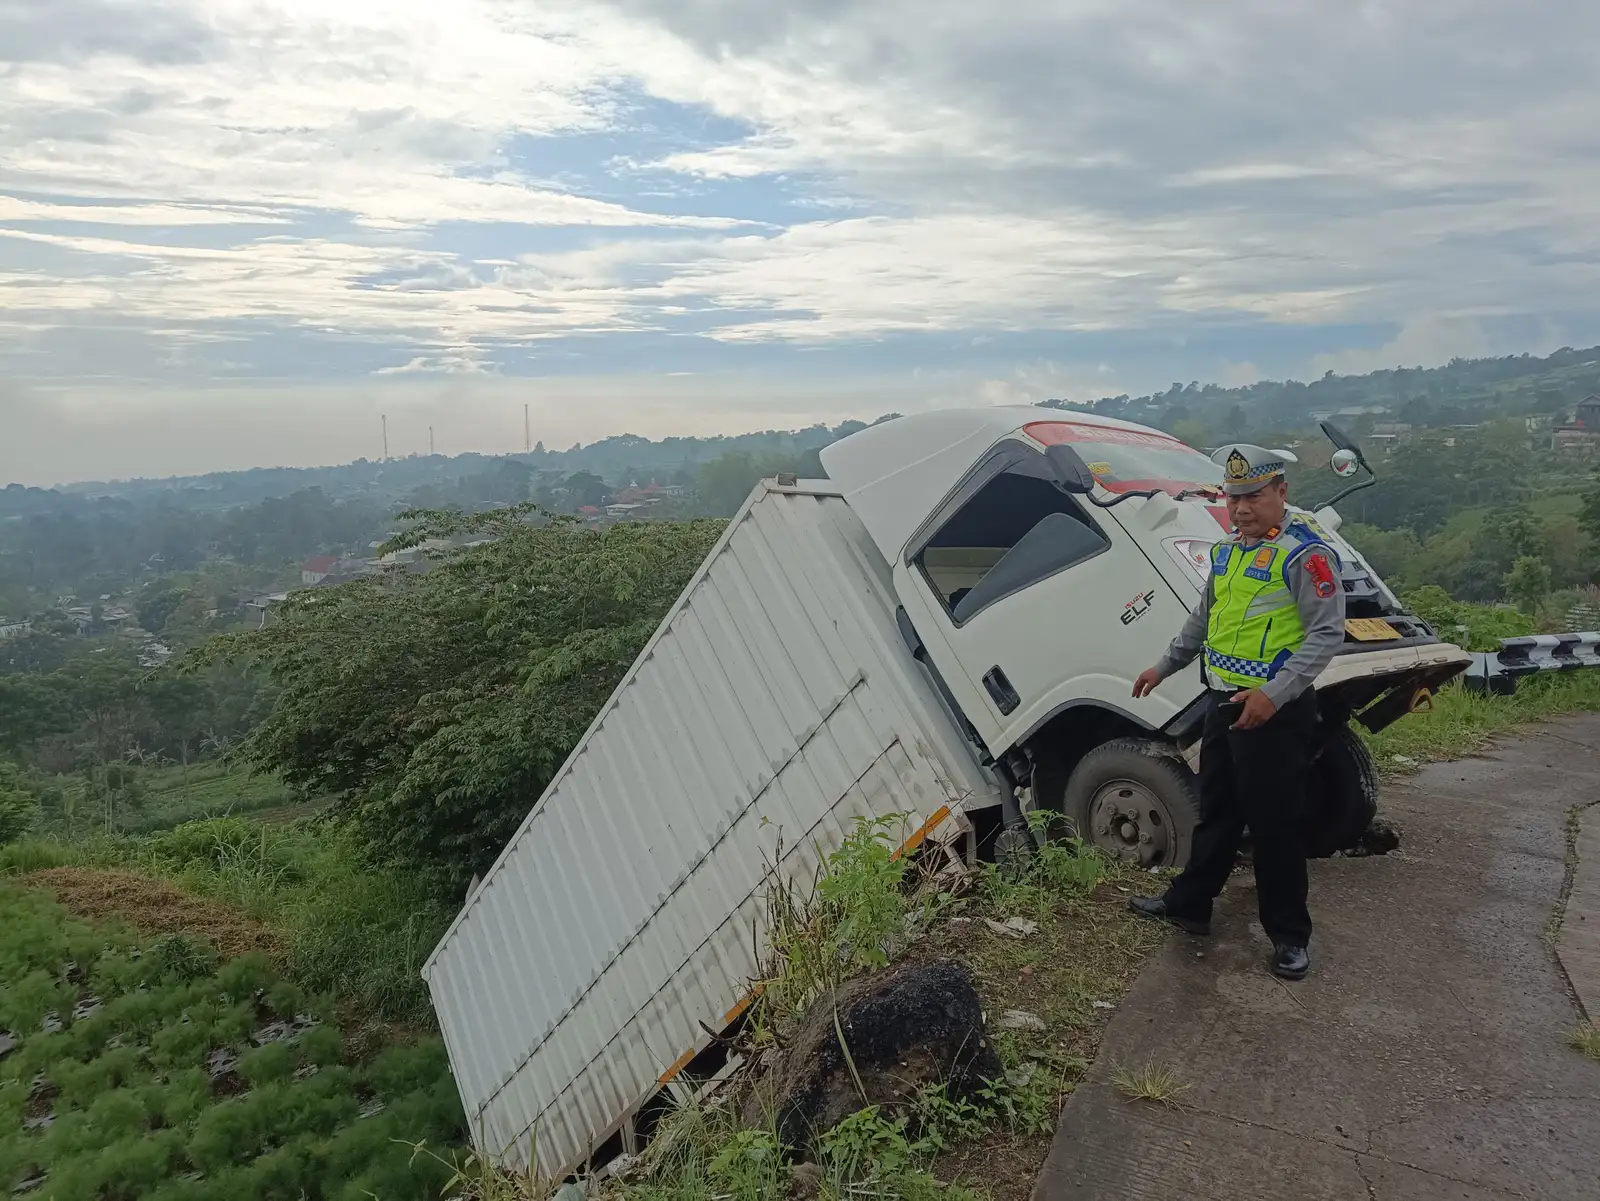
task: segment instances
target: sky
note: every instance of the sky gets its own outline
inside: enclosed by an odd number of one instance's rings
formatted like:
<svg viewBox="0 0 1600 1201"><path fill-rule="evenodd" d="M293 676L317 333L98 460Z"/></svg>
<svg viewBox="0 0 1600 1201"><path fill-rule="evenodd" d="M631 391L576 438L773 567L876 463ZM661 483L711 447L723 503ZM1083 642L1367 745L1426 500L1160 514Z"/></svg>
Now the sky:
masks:
<svg viewBox="0 0 1600 1201"><path fill-rule="evenodd" d="M393 452L461 452L521 450L525 404L537 439L555 448L625 432L656 436L792 427L926 407L1136 394L1191 380L1235 384L1600 342L1600 6L1580 0L1314 0L1009 0L997 9L963 0L10 0L0 0L0 482L42 483L378 457L385 414Z"/></svg>

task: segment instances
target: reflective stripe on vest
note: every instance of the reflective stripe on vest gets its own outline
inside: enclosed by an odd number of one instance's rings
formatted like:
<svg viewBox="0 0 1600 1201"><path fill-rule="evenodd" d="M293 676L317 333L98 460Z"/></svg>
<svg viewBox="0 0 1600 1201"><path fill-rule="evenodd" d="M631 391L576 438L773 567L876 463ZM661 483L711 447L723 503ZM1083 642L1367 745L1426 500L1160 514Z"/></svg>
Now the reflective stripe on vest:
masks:
<svg viewBox="0 0 1600 1201"><path fill-rule="evenodd" d="M1237 542L1221 542L1212 549L1212 599L1204 657L1210 675L1220 683L1239 688L1252 688L1272 678L1304 641L1305 631L1287 581L1289 568L1310 548L1319 548L1337 562L1337 554L1304 522L1292 518L1278 534L1248 548Z"/></svg>

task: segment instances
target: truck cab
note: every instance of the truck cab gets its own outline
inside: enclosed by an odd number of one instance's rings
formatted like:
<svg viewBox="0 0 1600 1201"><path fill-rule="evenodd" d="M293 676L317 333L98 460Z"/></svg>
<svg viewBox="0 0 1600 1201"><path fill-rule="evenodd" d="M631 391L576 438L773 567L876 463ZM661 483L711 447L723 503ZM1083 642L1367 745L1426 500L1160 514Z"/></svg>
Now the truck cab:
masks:
<svg viewBox="0 0 1600 1201"><path fill-rule="evenodd" d="M906 644L929 671L980 761L1000 774L1020 798L1010 826L1028 806L1059 810L1078 835L1149 866L1182 864L1195 819L1199 729L1209 691L1200 666L1180 672L1142 700L1131 699L1133 679L1158 660L1207 585L1210 548L1231 533L1221 491L1221 469L1208 456L1161 431L1088 413L1005 407L940 411L895 419L849 436L822 451L822 463L891 566ZM1317 682L1324 738L1317 779L1325 818L1321 850L1357 839L1375 810L1374 773L1350 720L1377 730L1426 702L1431 690L1464 669L1470 658L1407 612L1363 557L1338 534L1339 514L1295 509L1337 552L1348 611L1346 648Z"/></svg>

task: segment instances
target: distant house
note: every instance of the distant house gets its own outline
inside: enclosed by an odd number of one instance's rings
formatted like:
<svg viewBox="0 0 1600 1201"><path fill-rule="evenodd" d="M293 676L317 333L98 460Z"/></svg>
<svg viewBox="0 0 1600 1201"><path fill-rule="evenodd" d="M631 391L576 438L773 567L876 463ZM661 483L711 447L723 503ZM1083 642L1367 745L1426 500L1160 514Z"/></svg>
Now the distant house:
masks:
<svg viewBox="0 0 1600 1201"><path fill-rule="evenodd" d="M31 620L11 621L0 619L0 641L16 638L28 633L31 629Z"/></svg>
<svg viewBox="0 0 1600 1201"><path fill-rule="evenodd" d="M641 509L645 507L643 503L613 503L605 506L606 515L615 519L626 519L631 517Z"/></svg>
<svg viewBox="0 0 1600 1201"><path fill-rule="evenodd" d="M1600 395L1591 394L1578 403L1571 422L1554 427L1552 431L1552 447L1556 450L1578 451L1588 453L1600 448Z"/></svg>
<svg viewBox="0 0 1600 1201"><path fill-rule="evenodd" d="M1381 437L1386 436L1398 438L1411 434L1412 428L1410 423L1400 422L1376 422L1372 427L1372 435Z"/></svg>
<svg viewBox="0 0 1600 1201"><path fill-rule="evenodd" d="M158 668L170 661L174 653L172 649L159 641L152 641L145 644L138 652L137 659L139 665L148 668Z"/></svg>
<svg viewBox="0 0 1600 1201"><path fill-rule="evenodd" d="M305 586L313 586L320 583L335 571L338 565L338 559L332 556L323 555L310 558L302 564L301 581Z"/></svg>

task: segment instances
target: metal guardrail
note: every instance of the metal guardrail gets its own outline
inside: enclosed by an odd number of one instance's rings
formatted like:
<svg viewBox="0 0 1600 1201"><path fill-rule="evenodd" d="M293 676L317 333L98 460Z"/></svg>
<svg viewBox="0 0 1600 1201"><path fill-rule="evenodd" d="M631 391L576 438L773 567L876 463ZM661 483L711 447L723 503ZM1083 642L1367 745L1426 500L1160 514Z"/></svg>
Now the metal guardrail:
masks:
<svg viewBox="0 0 1600 1201"><path fill-rule="evenodd" d="M1508 696L1515 690L1517 680L1529 675L1600 667L1600 632L1574 632L1549 635L1534 635L1502 639L1499 652L1473 652L1473 662L1466 670L1462 681L1470 690Z"/></svg>

